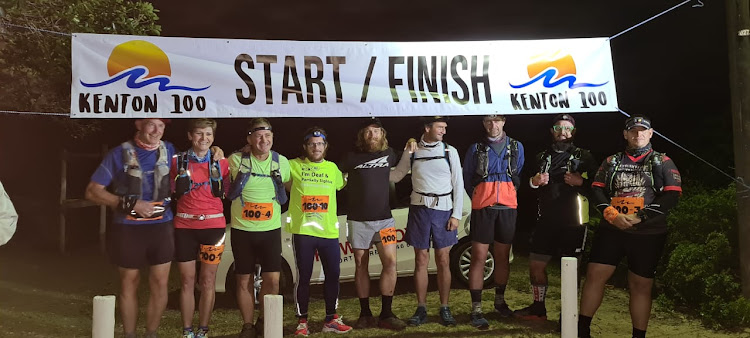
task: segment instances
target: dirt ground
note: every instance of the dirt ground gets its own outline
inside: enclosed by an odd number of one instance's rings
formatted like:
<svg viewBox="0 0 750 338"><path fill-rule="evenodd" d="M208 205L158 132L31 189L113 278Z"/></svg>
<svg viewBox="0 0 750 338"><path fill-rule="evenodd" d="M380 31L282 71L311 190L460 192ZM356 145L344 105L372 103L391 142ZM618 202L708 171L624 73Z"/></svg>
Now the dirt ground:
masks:
<svg viewBox="0 0 750 338"><path fill-rule="evenodd" d="M25 250L26 245L12 242L0 248L0 334L5 337L87 337L91 335L92 300L95 295L116 294L118 285L116 269L109 264L105 256L96 248L73 248L70 253L64 255L49 251ZM408 329L399 334L411 337L460 336L496 336L551 337L559 336L553 322L531 324L489 317L492 327L490 331L477 331L465 324L448 329L434 323ZM656 306L649 329L649 337L750 337L750 329L739 332L716 332L705 329L696 318L661 310ZM613 288L608 291L603 305L594 320L592 330L596 337L628 336L630 329L626 292ZM241 323L233 300L219 294L212 324L212 337L235 337ZM526 260L520 256L512 266L511 278L506 297L511 307L522 307L529 303ZM178 278L176 269L172 269L169 304L159 334L164 337L179 336L180 322L177 301ZM401 278L398 283L405 286L394 299L394 313L407 318L414 310L414 300L410 278ZM344 318L355 319L359 310L358 301L354 295L352 283L344 283L342 288L340 310ZM453 311L459 321L468 321L469 302L467 290L457 288L451 292ZM550 320L556 320L560 310L559 297L559 272L551 271L548 307ZM352 332L349 336L361 337L392 336L391 332L375 329ZM292 306L287 304L285 311L285 327L289 334L294 326ZM311 303L311 319L322 315L323 302L319 298ZM489 290L484 292L485 311L489 312L493 293ZM430 309L437 310L437 294L429 293ZM379 313L379 301L376 297L372 301L373 313ZM145 303L145 285L142 278L140 303ZM122 333L118 319L117 334Z"/></svg>

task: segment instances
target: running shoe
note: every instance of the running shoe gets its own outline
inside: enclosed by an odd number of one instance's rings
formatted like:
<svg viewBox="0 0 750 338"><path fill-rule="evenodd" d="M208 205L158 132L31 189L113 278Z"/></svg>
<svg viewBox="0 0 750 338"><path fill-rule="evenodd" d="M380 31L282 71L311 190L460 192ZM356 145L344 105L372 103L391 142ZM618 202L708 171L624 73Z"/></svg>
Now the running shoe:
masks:
<svg viewBox="0 0 750 338"><path fill-rule="evenodd" d="M407 325L404 321L394 316L383 319L379 319L378 323L378 327L396 331L400 331L405 329Z"/></svg>
<svg viewBox="0 0 750 338"><path fill-rule="evenodd" d="M342 333L346 333L352 330L352 327L344 324L341 317L335 314L333 317L333 319L323 324L322 332L332 332L340 334Z"/></svg>
<svg viewBox="0 0 750 338"><path fill-rule="evenodd" d="M182 338L195 338L195 335L191 328L191 330L187 330L183 329L182 334Z"/></svg>
<svg viewBox="0 0 750 338"><path fill-rule="evenodd" d="M252 323L245 323L243 326L238 338L253 338L257 337L255 329Z"/></svg>
<svg viewBox="0 0 750 338"><path fill-rule="evenodd" d="M306 337L309 335L308 324L306 319L299 319L298 324L298 325L294 334L296 336L302 336Z"/></svg>
<svg viewBox="0 0 750 338"><path fill-rule="evenodd" d="M489 329L489 322L486 320L481 312L475 312L477 313L472 313L470 318L472 326L480 330L485 330Z"/></svg>
<svg viewBox="0 0 750 338"><path fill-rule="evenodd" d="M536 302L524 308L517 310L513 312L514 317L526 320L547 320L546 312L546 308L543 303L536 303Z"/></svg>
<svg viewBox="0 0 750 338"><path fill-rule="evenodd" d="M502 318L508 318L513 316L513 312L505 302L504 302L500 304L494 304L494 306L496 310Z"/></svg>
<svg viewBox="0 0 750 338"><path fill-rule="evenodd" d="M208 331L207 329L199 328L195 335L195 338L208 338Z"/></svg>
<svg viewBox="0 0 750 338"><path fill-rule="evenodd" d="M452 315L449 307L445 306L446 307L440 307L439 313L440 319L441 324L445 326L454 326L456 325L456 321L454 317Z"/></svg>
<svg viewBox="0 0 750 338"><path fill-rule="evenodd" d="M375 317L371 316L360 316L355 323L353 327L356 329L361 329L374 328L378 326L378 321Z"/></svg>
<svg viewBox="0 0 750 338"><path fill-rule="evenodd" d="M409 326L419 326L423 324L427 321L427 315L426 308L424 307L419 306L416 311L415 313L407 322Z"/></svg>

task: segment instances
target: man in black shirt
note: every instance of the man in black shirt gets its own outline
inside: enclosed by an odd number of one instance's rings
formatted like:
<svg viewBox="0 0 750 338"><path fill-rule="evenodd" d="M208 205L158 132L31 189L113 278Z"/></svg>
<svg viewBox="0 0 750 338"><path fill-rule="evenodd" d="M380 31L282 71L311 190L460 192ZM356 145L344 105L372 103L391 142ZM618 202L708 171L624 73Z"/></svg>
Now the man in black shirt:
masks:
<svg viewBox="0 0 750 338"><path fill-rule="evenodd" d="M573 143L575 132L575 120L570 114L560 114L554 117L550 131L553 141L551 146L537 155L536 162L538 172L530 179L529 184L538 194L538 216L536 226L531 237L531 243L529 268L533 297L533 302L529 307L514 311L514 316L530 320L546 320L545 298L548 284L546 268L551 258L559 256L568 257L580 256L583 249L586 232L585 220L587 219L588 205L584 201L583 195L589 195L590 185L598 165L589 151L576 147Z"/></svg>
<svg viewBox="0 0 750 338"><path fill-rule="evenodd" d="M397 277L396 264L396 240L395 221L391 213L389 198L389 175L391 168L396 165L396 154L388 145L385 130L378 118L365 120L357 135L356 150L347 154L338 168L347 176L347 191L349 210L347 218L348 236L354 252L356 268L355 273L355 282L361 307L360 316L354 327L359 329L377 326L394 330L402 330L407 325L393 314L391 307ZM373 243L376 245L382 265L380 280L380 287L382 302L382 309L378 321L374 318L369 306L369 250Z"/></svg>
<svg viewBox="0 0 750 338"><path fill-rule="evenodd" d="M667 237L667 214L677 204L681 191L681 176L672 160L666 154L653 151L650 140L654 133L649 119L643 116L633 116L626 120L623 136L628 142L625 151L608 157L601 165L592 183L592 201L604 216L595 234L590 254L585 283L582 290L579 323L579 337L590 337L590 326L592 318L602 301L606 283L623 257L627 257L632 337L636 338L645 337L651 310L652 290L655 274Z"/></svg>

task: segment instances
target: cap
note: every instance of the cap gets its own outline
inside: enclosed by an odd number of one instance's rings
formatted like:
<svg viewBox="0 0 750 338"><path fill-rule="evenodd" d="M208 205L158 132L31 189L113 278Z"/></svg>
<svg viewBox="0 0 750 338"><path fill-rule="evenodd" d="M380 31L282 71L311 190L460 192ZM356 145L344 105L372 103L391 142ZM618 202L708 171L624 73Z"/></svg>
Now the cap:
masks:
<svg viewBox="0 0 750 338"><path fill-rule="evenodd" d="M485 115L483 119L483 121L492 120L500 120L505 121L505 116L500 114L491 114L489 115Z"/></svg>
<svg viewBox="0 0 750 338"><path fill-rule="evenodd" d="M421 119L424 125L429 125L436 122L443 122L447 123L448 121L448 117L442 116L432 116L430 117L421 117Z"/></svg>
<svg viewBox="0 0 750 338"><path fill-rule="evenodd" d="M629 118L628 118L625 123L625 130L629 130L635 127L642 127L647 129L651 129L651 123L649 119L643 116L633 116Z"/></svg>
<svg viewBox="0 0 750 338"><path fill-rule="evenodd" d="M552 121L553 126L555 124L559 121L566 121L570 122L574 127L575 125L575 120L571 115L562 113L564 114L559 114L554 117Z"/></svg>
<svg viewBox="0 0 750 338"><path fill-rule="evenodd" d="M370 126L374 125L378 127L383 128L382 122L381 122L379 118L375 117L371 117L364 120L362 122L359 129L363 129Z"/></svg>

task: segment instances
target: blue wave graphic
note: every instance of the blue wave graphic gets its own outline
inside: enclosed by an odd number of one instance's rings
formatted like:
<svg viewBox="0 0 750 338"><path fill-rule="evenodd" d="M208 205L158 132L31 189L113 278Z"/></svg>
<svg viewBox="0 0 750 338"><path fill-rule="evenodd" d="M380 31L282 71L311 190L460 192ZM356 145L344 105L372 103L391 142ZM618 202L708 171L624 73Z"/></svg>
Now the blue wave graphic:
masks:
<svg viewBox="0 0 750 338"><path fill-rule="evenodd" d="M129 89L138 89L150 85L154 83L158 83L158 90L161 91L177 90L194 91L192 92L202 91L211 87L207 86L202 88L195 88L184 86L170 85L170 78L165 76L159 76L143 80L139 79L146 74L147 70L145 67L137 67L121 73L118 75L102 82L96 83L86 83L80 80L80 83L84 86L89 88L105 86L119 81L124 78L128 78L126 84Z"/></svg>
<svg viewBox="0 0 750 338"><path fill-rule="evenodd" d="M574 89L582 87L597 87L602 86L608 83L608 81L600 84L584 83L576 83L577 78L573 74L564 76L554 81L552 81L557 75L557 69L553 68L549 68L535 77L529 81L525 83L520 85L515 85L509 82L510 87L517 89L526 87L543 79L543 86L547 88L552 88L557 86L567 81L569 89Z"/></svg>

